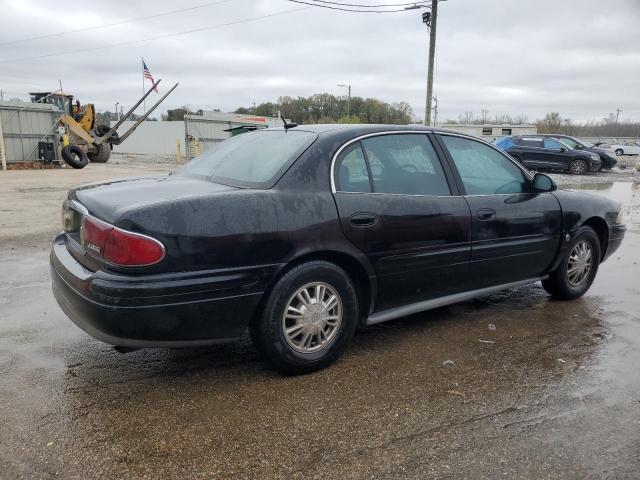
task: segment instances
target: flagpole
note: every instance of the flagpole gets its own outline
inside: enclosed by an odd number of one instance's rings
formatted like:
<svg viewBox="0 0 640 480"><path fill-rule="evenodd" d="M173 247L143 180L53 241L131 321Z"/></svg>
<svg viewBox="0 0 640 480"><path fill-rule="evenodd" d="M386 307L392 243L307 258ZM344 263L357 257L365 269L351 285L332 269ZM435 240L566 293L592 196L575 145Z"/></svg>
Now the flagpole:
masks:
<svg viewBox="0 0 640 480"><path fill-rule="evenodd" d="M141 57L142 67L142 93L144 97L145 91L145 87L144 82L145 78L144 73L144 61L143 57ZM143 114L146 113L146 100L143 100Z"/></svg>

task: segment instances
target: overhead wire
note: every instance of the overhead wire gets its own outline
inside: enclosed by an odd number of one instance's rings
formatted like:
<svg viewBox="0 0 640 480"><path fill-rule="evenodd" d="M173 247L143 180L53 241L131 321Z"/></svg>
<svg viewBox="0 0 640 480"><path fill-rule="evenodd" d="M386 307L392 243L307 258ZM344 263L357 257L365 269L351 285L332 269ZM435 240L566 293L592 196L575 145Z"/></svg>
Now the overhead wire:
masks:
<svg viewBox="0 0 640 480"><path fill-rule="evenodd" d="M289 2L305 5L305 7L254 17L226 23L162 35L92 47L61 52L57 52L27 57L0 59L0 64L38 59L82 53L135 44L190 34L208 30L216 29L306 10L310 8L323 8L333 10L358 13L392 13L409 11L405 8L389 10L368 10L363 8L372 8L406 6L412 6L427 7L417 2L397 4L358 5L326 0L313 0L309 1L299 0L285 0ZM32 40L46 38L119 25L183 12L229 2L234 0L221 0L172 11L116 22L95 27L89 27L19 40L0 43L0 46ZM357 6L362 8L342 8L337 5L348 6Z"/></svg>
<svg viewBox="0 0 640 480"><path fill-rule="evenodd" d="M328 4L335 5L345 7L370 8L382 8L391 7L389 8L398 7L413 6L426 7L430 6L420 4L422 3L420 2L397 3L372 5L368 4L352 4L348 3L331 1L327 0L310 0L316 3Z"/></svg>
<svg viewBox="0 0 640 480"><path fill-rule="evenodd" d="M40 59L58 56L62 56L99 50L137 44L157 40L175 37L203 31L216 29L269 18L275 17L306 10L313 7L302 7L249 18L235 21L178 32L122 42L119 42L100 46L39 55L29 57L25 57L6 59L1 59L0 64L7 63Z"/></svg>
<svg viewBox="0 0 640 480"><path fill-rule="evenodd" d="M38 40L87 31L94 31L100 29L104 29L129 23L133 23L142 21L176 14L230 2L235 0L218 0L220 1L215 1L171 11L129 19L101 25L85 27L77 29L42 35L7 41L0 42L0 46L10 45L25 42Z"/></svg>
<svg viewBox="0 0 640 480"><path fill-rule="evenodd" d="M376 14L404 12L409 11L405 8L386 10L374 10L372 9L368 10L362 8L375 8L372 6L368 7L364 5L358 5L356 6L361 8L343 8L336 5L342 5L347 6L346 4L341 4L337 2L333 2L335 5L331 5L323 3L319 3L319 0L312 0L308 1L302 0L285 0L294 3L308 5L317 8L323 8L332 10L356 13L376 13ZM410 4L414 6L414 3ZM395 7L400 5L394 5Z"/></svg>

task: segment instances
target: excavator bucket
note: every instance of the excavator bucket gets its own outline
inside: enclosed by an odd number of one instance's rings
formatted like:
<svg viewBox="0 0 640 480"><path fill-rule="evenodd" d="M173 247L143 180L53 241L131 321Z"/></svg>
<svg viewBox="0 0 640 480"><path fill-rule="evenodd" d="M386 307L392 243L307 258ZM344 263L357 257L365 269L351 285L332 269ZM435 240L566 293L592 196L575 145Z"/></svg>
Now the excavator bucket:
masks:
<svg viewBox="0 0 640 480"><path fill-rule="evenodd" d="M133 132L164 100L167 97L178 87L178 82L166 93L139 119L136 122L133 126L121 135L115 136L117 129L132 115L135 110L149 95L157 86L162 81L159 78L152 86L126 114L112 127L101 136L94 139L94 143L97 145L107 143L115 145L119 145L130 136Z"/></svg>

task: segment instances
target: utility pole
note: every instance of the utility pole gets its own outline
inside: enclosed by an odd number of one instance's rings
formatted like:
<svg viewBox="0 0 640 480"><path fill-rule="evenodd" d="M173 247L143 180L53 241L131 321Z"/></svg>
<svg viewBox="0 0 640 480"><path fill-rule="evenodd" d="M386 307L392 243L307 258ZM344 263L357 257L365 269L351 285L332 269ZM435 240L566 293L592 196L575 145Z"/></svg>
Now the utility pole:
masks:
<svg viewBox="0 0 640 480"><path fill-rule="evenodd" d="M426 96L425 123L427 126L431 125L432 93L433 95L433 79L434 61L435 53L436 35L438 4L439 0L432 0L431 5L431 12L424 12L422 15L423 21L430 30L429 52L428 63L427 90Z"/></svg>
<svg viewBox="0 0 640 480"><path fill-rule="evenodd" d="M347 108L347 117L350 117L350 105L351 89L351 85L349 84L338 84L337 86L341 87L346 88L348 89Z"/></svg>
<svg viewBox="0 0 640 480"><path fill-rule="evenodd" d="M115 111L116 121L119 121L120 119L118 108L119 102L116 102L115 105Z"/></svg>
<svg viewBox="0 0 640 480"><path fill-rule="evenodd" d="M433 97L434 105L433 109L434 113L434 126L437 127L438 108L438 101L437 97Z"/></svg>
<svg viewBox="0 0 640 480"><path fill-rule="evenodd" d="M618 123L619 115L623 110L619 108L617 108L616 111L616 117L615 124L617 125Z"/></svg>

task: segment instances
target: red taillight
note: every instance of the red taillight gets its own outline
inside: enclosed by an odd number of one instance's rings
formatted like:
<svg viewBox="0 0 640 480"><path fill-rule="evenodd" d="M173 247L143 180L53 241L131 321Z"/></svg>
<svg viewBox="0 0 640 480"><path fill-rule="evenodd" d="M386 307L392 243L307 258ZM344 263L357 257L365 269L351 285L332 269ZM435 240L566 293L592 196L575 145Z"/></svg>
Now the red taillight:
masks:
<svg viewBox="0 0 640 480"><path fill-rule="evenodd" d="M95 255L102 256L107 239L114 227L111 225L91 217L84 216L82 221L80 231L80 235L81 243L90 254Z"/></svg>
<svg viewBox="0 0 640 480"><path fill-rule="evenodd" d="M85 216L82 223L81 232L81 242L91 255L98 256L110 263L122 266L143 266L157 263L163 258L165 253L164 246L158 241L150 237L119 229L111 225L91 217Z"/></svg>
<svg viewBox="0 0 640 480"><path fill-rule="evenodd" d="M104 250L103 256L108 262L125 266L132 266L151 265L160 261L164 256L164 248L161 243L154 239L137 234L114 228L109 235Z"/></svg>

